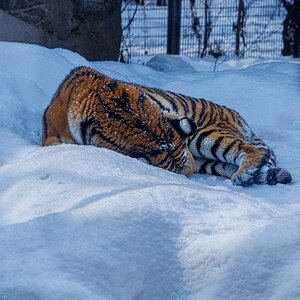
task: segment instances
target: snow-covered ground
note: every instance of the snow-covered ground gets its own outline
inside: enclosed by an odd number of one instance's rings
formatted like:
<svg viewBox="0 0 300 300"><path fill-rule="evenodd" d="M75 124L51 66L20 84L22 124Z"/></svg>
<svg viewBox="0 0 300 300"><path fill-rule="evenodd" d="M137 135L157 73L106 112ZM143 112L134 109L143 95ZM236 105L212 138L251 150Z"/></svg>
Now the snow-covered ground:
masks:
<svg viewBox="0 0 300 300"><path fill-rule="evenodd" d="M229 61L218 66L218 72L212 72L213 65L208 62L194 62L187 58L159 56L154 58L148 66L133 64L127 65L114 62L88 62L77 54L63 49L51 50L37 46L2 42L0 46L0 299L119 299L300 299L300 98L300 61L294 59ZM229 180L212 176L196 175L189 178L162 170L108 150L88 146L66 145L41 148L41 116L59 83L73 66L89 65L101 72L118 79L161 88L210 99L238 110L248 121L258 135L264 139L277 153L279 164L292 173L293 183L289 185L256 185L246 188L233 186Z"/></svg>

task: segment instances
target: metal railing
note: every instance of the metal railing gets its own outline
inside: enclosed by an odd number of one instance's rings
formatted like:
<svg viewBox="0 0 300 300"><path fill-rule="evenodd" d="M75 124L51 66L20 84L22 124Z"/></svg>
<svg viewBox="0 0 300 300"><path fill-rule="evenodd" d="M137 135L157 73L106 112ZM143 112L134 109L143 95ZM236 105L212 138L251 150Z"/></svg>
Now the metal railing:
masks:
<svg viewBox="0 0 300 300"><path fill-rule="evenodd" d="M281 0L181 0L181 6L180 54L192 57L200 57L209 56L218 57L222 56L255 57L264 58L281 56L283 45L282 33L283 29L283 23L286 17L286 11ZM122 15L123 35L121 49L121 59L126 61L135 56L153 55L161 53L167 53L168 29L168 6L157 6L155 1L144 1L145 4L139 4L143 1L129 0L123 0ZM175 38L171 36L169 41Z"/></svg>

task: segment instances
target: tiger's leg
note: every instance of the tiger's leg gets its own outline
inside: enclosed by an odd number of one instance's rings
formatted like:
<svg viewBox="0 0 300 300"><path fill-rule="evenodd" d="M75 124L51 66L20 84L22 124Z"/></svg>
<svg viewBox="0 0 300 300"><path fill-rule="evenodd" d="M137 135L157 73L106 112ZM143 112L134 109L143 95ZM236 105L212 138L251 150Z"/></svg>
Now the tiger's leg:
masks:
<svg viewBox="0 0 300 300"><path fill-rule="evenodd" d="M200 132L194 137L190 143L190 149L194 157L201 157L207 159L220 161L221 162L233 164L238 166L238 168L231 178L232 182L236 185L246 186L255 182L256 177L257 177L262 166L266 165L270 157L270 153L269 149L259 148L249 143L243 139L228 134L220 130L209 129Z"/></svg>
<svg viewBox="0 0 300 300"><path fill-rule="evenodd" d="M220 162L215 160L197 159L195 162L195 173L206 174L210 174L227 178L231 178L234 173L238 170L238 166L233 164ZM284 183L282 184L290 183L292 179L290 173L286 169L275 167L263 166L260 170L258 175L255 180L255 183L264 183L272 185L279 183Z"/></svg>
<svg viewBox="0 0 300 300"><path fill-rule="evenodd" d="M258 142L258 137L255 141L255 145L249 144L243 140L230 137L220 136L213 142L215 143L205 141L199 142L201 154L208 158L203 159L198 157L195 161L195 172L197 173L218 175L224 177L231 178L234 184L246 186L252 183L265 183L270 184L283 183L287 183L291 182L291 175L284 169L276 167L276 158L274 152L262 141ZM196 153L194 149L192 153Z"/></svg>
<svg viewBox="0 0 300 300"><path fill-rule="evenodd" d="M270 151L270 158L268 162L268 166L272 167L276 167L277 163L276 160L276 156L273 150L263 141L255 135L253 134L252 138L251 136L250 144L258 148L262 148L267 149Z"/></svg>
<svg viewBox="0 0 300 300"><path fill-rule="evenodd" d="M284 184L289 183L293 180L290 174L287 170L283 168L277 167L276 157L274 152L270 149L268 145L255 135L253 135L251 140L251 144L259 148L269 149L270 153L270 157L266 165L261 168L257 177L255 181L257 183L266 183L272 185L277 184L275 183L280 183Z"/></svg>
<svg viewBox="0 0 300 300"><path fill-rule="evenodd" d="M195 173L206 174L210 174L225 177L230 179L234 173L238 170L238 166L234 164L226 163L214 160L211 160L199 158L195 159Z"/></svg>
<svg viewBox="0 0 300 300"><path fill-rule="evenodd" d="M225 177L230 179L234 173L238 170L238 166L233 164L220 162L221 161L202 159L196 159L195 162L195 173L206 174L210 174ZM279 183L287 183L291 182L291 176L288 171L282 168L270 167L268 161L268 164L264 166L260 169L259 173L255 180L255 183L264 183L272 185Z"/></svg>

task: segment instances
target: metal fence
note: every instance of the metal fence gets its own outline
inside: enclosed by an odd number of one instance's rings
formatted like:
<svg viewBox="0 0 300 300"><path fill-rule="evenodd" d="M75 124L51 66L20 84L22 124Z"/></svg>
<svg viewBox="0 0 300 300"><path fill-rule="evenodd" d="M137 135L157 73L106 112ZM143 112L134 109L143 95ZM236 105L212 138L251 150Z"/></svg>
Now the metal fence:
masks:
<svg viewBox="0 0 300 300"><path fill-rule="evenodd" d="M168 11L167 6L145 5L141 5L134 1L123 1L122 14L122 29L123 33L121 45L121 60L123 55L125 60L130 60L131 56L156 55L154 54L166 53L167 45L166 46L167 36L167 21Z"/></svg>
<svg viewBox="0 0 300 300"><path fill-rule="evenodd" d="M201 57L210 55L214 57L224 56L255 57L263 58L280 56L283 46L282 38L283 22L286 16L286 11L280 0L182 0L181 7L180 54L192 57ZM121 49L121 58L126 61L135 56L153 55L167 52L167 30L168 6L156 6L156 1L146 1L142 4L135 0L123 0L122 17L123 35Z"/></svg>

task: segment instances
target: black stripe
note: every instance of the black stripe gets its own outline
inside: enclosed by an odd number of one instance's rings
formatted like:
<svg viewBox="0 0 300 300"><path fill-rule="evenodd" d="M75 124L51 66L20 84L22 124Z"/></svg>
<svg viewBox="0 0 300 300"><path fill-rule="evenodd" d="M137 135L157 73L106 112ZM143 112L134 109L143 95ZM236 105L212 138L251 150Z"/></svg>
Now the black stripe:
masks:
<svg viewBox="0 0 300 300"><path fill-rule="evenodd" d="M44 138L47 139L48 137L48 125L46 115L49 108L49 105L45 110L43 116L44 133Z"/></svg>
<svg viewBox="0 0 300 300"><path fill-rule="evenodd" d="M89 122L85 120L86 121L81 121L80 124L81 135L84 146L85 145L87 144L86 141L86 135L89 124L88 124Z"/></svg>
<svg viewBox="0 0 300 300"><path fill-rule="evenodd" d="M158 105L161 111L165 110L166 111L170 113L170 109L165 107L166 106L163 106L159 100L158 100L153 96L148 93L145 94L154 102Z"/></svg>
<svg viewBox="0 0 300 300"><path fill-rule="evenodd" d="M216 140L214 144L211 148L211 154L218 160L220 159L218 158L216 153L218 148L219 147L221 142L224 138L222 135L221 137L220 137Z"/></svg>
<svg viewBox="0 0 300 300"><path fill-rule="evenodd" d="M207 126L209 124L213 124L213 120L212 122L214 114L214 109L211 101L210 103L210 111L209 118L207 119L208 121L205 126Z"/></svg>
<svg viewBox="0 0 300 300"><path fill-rule="evenodd" d="M270 157L270 160L273 165L276 166L276 160L272 157Z"/></svg>
<svg viewBox="0 0 300 300"><path fill-rule="evenodd" d="M170 153L166 153L165 158L164 159L160 161L160 165L162 165L169 159L170 155ZM170 162L167 163L170 164Z"/></svg>
<svg viewBox="0 0 300 300"><path fill-rule="evenodd" d="M217 108L217 105L213 102L209 101L211 102L209 102L212 108L215 109Z"/></svg>
<svg viewBox="0 0 300 300"><path fill-rule="evenodd" d="M155 89L155 92L159 95L167 100L171 105L173 110L177 113L178 111L178 107L176 106L176 102L174 98L166 93L167 92L157 89Z"/></svg>
<svg viewBox="0 0 300 300"><path fill-rule="evenodd" d="M106 103L103 101L102 100L101 104L108 118L111 118L121 122L129 127L133 125L132 124L126 120L123 116L118 113ZM147 133L151 134L151 133L148 128L144 123L139 120L140 119L135 118L134 120L136 123L137 127L141 128L142 130L147 132ZM99 95L96 95L100 98L98 99L101 99Z"/></svg>
<svg viewBox="0 0 300 300"><path fill-rule="evenodd" d="M206 160L201 166L200 171L199 169L199 173L203 174L207 174L207 172L206 168L209 163L211 163L211 160Z"/></svg>
<svg viewBox="0 0 300 300"><path fill-rule="evenodd" d="M117 81L112 79L113 80L111 80L105 84L108 89L113 92L114 92L116 91L118 87L118 83Z"/></svg>
<svg viewBox="0 0 300 300"><path fill-rule="evenodd" d="M211 120L211 124L216 124L216 120L218 117L218 113L217 109L213 108L215 109L212 109L213 113L212 114Z"/></svg>
<svg viewBox="0 0 300 300"><path fill-rule="evenodd" d="M187 96L181 94L173 93L172 93L178 102L183 106L185 113L186 116L187 114L189 110L188 111L188 106L187 101L191 101L190 100Z"/></svg>
<svg viewBox="0 0 300 300"><path fill-rule="evenodd" d="M206 108L207 104L205 100L200 100L201 102L201 110L198 120L198 122L197 122L200 127L202 125L200 124L204 119L206 116Z"/></svg>
<svg viewBox="0 0 300 300"><path fill-rule="evenodd" d="M113 141L108 137L103 134L103 132L98 129L93 129L92 131L93 135L97 135L101 137L100 138L106 142L110 143L113 147L109 149L113 149L112 148L116 151L120 153L128 153L128 151L130 150L126 149L126 147L116 143ZM98 146L100 145L95 145Z"/></svg>
<svg viewBox="0 0 300 300"><path fill-rule="evenodd" d="M138 118L134 118L129 110L127 113L130 113L130 116L135 124L137 128L138 128L149 135L151 139L156 140L154 141L159 142L159 136L155 134L155 132L148 127L147 124ZM101 102L102 106L107 114L109 119L110 118L114 119L124 124L128 126L128 127L132 127L132 123L131 122L126 120L125 118L110 107L104 102ZM156 124L159 128L160 124L160 123ZM171 134L170 132L170 138L173 138Z"/></svg>
<svg viewBox="0 0 300 300"><path fill-rule="evenodd" d="M121 97L116 97L112 98L112 101L119 107L124 111L128 113L131 113L131 108L129 104L130 100L128 96L128 95L124 89L122 92L122 93Z"/></svg>
<svg viewBox="0 0 300 300"><path fill-rule="evenodd" d="M214 176L215 175L219 176L220 174L216 171L215 167L219 164L218 160L217 162L214 162L211 166L211 172Z"/></svg>
<svg viewBox="0 0 300 300"><path fill-rule="evenodd" d="M214 111L210 105L210 112L208 113L207 109L206 112L203 117L201 121L202 122L201 126L199 123L199 128L202 129L214 123L212 121L213 119ZM205 119L205 123L204 121Z"/></svg>
<svg viewBox="0 0 300 300"><path fill-rule="evenodd" d="M88 143L86 142L88 144L90 145L91 144L91 140L93 136L99 132L102 128L100 121L97 120L93 118L85 121L86 122L85 126L90 128ZM86 137L86 134L85 135Z"/></svg>
<svg viewBox="0 0 300 300"><path fill-rule="evenodd" d="M195 119L196 111L196 101L193 99L191 99L191 103L190 101L192 108L192 114L191 117L193 121ZM199 122L195 121L196 124Z"/></svg>
<svg viewBox="0 0 300 300"><path fill-rule="evenodd" d="M170 160L171 165L169 167L168 165L168 170L175 172L177 168L178 169L179 168L175 165L175 161L174 160Z"/></svg>
<svg viewBox="0 0 300 300"><path fill-rule="evenodd" d="M166 120L165 118L159 118L158 122L154 128L150 129L144 125L144 123L137 119L135 119L135 123L136 122L138 127L141 127L145 132L146 130L150 136L151 134L151 138L159 142L159 139L163 136L164 139L167 139L167 142L171 143L174 137L174 131L172 130L168 130L170 129L169 125L170 120ZM143 105L145 101L144 97L146 96L142 94L139 98L139 102ZM150 97L152 97L147 94L146 95Z"/></svg>
<svg viewBox="0 0 300 300"><path fill-rule="evenodd" d="M236 114L237 121L239 125L241 128L245 128L245 124L247 127L247 124L245 120L241 117L239 113L235 112Z"/></svg>
<svg viewBox="0 0 300 300"><path fill-rule="evenodd" d="M108 118L112 118L116 120L121 121L125 123L126 123L126 122L123 117L110 107L104 102L101 103L103 108L104 108L106 115L107 113Z"/></svg>
<svg viewBox="0 0 300 300"><path fill-rule="evenodd" d="M234 163L235 163L238 157L241 152L242 146L242 142L239 142L237 154L236 152L234 159Z"/></svg>
<svg viewBox="0 0 300 300"><path fill-rule="evenodd" d="M99 133L102 128L100 121L97 120L93 118L83 121L81 121L80 126L81 133L82 139L84 145L91 144L91 139L95 134L99 134ZM87 141L87 133L89 133L88 138L88 144Z"/></svg>
<svg viewBox="0 0 300 300"><path fill-rule="evenodd" d="M231 109L230 109L228 110L234 122L237 123L237 118L235 113L236 112Z"/></svg>
<svg viewBox="0 0 300 300"><path fill-rule="evenodd" d="M179 95L183 105L185 108L186 113L188 114L190 113L189 111L189 107L188 102L192 102L192 99L190 97L180 94Z"/></svg>
<svg viewBox="0 0 300 300"><path fill-rule="evenodd" d="M181 163L184 158L182 154L184 152L184 148L182 145L182 147L175 149L175 151L173 151L174 157L175 162L177 163ZM174 152L176 151L176 153Z"/></svg>
<svg viewBox="0 0 300 300"><path fill-rule="evenodd" d="M206 137L210 135L212 133L216 131L215 129L211 129L213 130L209 130L200 134L197 139L196 144L198 152L200 153L200 149L202 140Z"/></svg>
<svg viewBox="0 0 300 300"><path fill-rule="evenodd" d="M237 141L238 140L233 140L233 142L228 145L224 150L223 154L222 155L225 161L226 161L226 155L234 145Z"/></svg>
<svg viewBox="0 0 300 300"><path fill-rule="evenodd" d="M161 161L160 162L159 167L160 167L167 170L171 171L172 170L171 167L174 167L173 163L171 159L170 160L168 155L166 155L166 157ZM165 163L167 162L167 163L164 167L163 164Z"/></svg>
<svg viewBox="0 0 300 300"><path fill-rule="evenodd" d="M222 106L217 107L219 108L220 118L221 121L224 121L224 110Z"/></svg>
<svg viewBox="0 0 300 300"><path fill-rule="evenodd" d="M205 128L205 126L206 128L209 122L208 114L206 111L202 117L201 115L201 121L198 121L198 125L200 130ZM205 123L202 123L202 121L204 122L206 119L206 122ZM202 124L200 124L201 122Z"/></svg>

